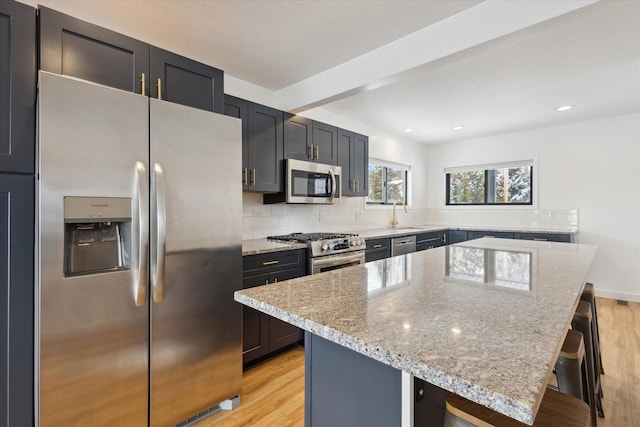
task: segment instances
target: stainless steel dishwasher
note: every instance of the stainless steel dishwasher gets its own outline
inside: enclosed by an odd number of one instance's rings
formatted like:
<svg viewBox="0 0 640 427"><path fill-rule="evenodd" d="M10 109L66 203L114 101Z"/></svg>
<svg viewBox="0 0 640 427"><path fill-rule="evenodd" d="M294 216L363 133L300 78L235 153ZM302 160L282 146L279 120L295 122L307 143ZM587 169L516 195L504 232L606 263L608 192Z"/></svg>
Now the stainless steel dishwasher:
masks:
<svg viewBox="0 0 640 427"><path fill-rule="evenodd" d="M404 254L411 253L416 251L416 235L408 236L398 237L392 238L391 243L391 256L401 255Z"/></svg>

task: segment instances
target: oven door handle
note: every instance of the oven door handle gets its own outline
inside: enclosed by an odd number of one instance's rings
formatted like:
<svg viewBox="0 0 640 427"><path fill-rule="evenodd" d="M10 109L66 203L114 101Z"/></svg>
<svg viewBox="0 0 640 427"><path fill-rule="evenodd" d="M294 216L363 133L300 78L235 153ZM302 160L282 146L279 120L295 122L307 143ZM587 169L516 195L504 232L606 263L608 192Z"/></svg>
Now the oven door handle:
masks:
<svg viewBox="0 0 640 427"><path fill-rule="evenodd" d="M356 261L360 261L364 260L364 251L360 251L353 255L339 255L323 257L313 259L313 268L321 268L329 266L333 266L343 264L348 264Z"/></svg>
<svg viewBox="0 0 640 427"><path fill-rule="evenodd" d="M331 183L331 187L330 196L328 202L328 203L332 203L335 196L336 185L335 184L335 177L333 172L330 168L329 170L329 174Z"/></svg>

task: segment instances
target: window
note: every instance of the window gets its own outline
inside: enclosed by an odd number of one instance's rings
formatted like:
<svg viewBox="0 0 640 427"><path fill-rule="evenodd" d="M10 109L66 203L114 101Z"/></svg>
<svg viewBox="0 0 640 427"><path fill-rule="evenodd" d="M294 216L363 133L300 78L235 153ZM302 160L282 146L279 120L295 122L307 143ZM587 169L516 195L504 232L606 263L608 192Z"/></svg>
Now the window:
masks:
<svg viewBox="0 0 640 427"><path fill-rule="evenodd" d="M532 161L524 161L490 166L449 169L445 170L446 176L446 205L532 205L532 176L533 170Z"/></svg>
<svg viewBox="0 0 640 427"><path fill-rule="evenodd" d="M407 204L408 200L407 195L409 166L397 165L382 161L370 159L368 167L369 181L369 193L367 199L367 204L392 204L396 201L401 201Z"/></svg>

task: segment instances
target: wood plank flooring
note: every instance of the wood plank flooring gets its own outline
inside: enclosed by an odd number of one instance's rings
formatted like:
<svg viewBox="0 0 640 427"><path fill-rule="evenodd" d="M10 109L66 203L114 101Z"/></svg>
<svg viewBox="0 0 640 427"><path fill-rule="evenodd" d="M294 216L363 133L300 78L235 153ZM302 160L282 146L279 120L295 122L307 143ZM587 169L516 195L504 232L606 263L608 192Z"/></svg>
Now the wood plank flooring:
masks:
<svg viewBox="0 0 640 427"><path fill-rule="evenodd" d="M603 362L605 374L602 378L603 394L603 405L606 418L598 418L598 427L640 427L640 303L630 302L628 306L617 305L613 299L597 298L597 304ZM304 350L298 347L245 371L243 379L242 398L240 407L233 411L222 411L201 421L196 427L242 427L247 426L268 427L302 427L304 423Z"/></svg>

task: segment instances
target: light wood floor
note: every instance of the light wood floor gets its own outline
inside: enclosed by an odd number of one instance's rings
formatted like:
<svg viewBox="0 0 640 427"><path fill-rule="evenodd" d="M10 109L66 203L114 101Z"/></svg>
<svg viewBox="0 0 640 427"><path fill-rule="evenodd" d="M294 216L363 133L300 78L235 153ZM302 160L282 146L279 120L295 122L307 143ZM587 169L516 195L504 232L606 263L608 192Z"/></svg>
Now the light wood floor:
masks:
<svg viewBox="0 0 640 427"><path fill-rule="evenodd" d="M597 298L597 304L603 362L605 374L602 378L603 394L603 406L606 418L598 420L598 427L640 427L640 303L630 302L628 306L616 305L614 300L601 298ZM298 347L252 368L244 373L241 403L240 407L233 411L223 411L201 421L196 427L242 427L246 426L271 427L302 427L304 423L304 350Z"/></svg>

